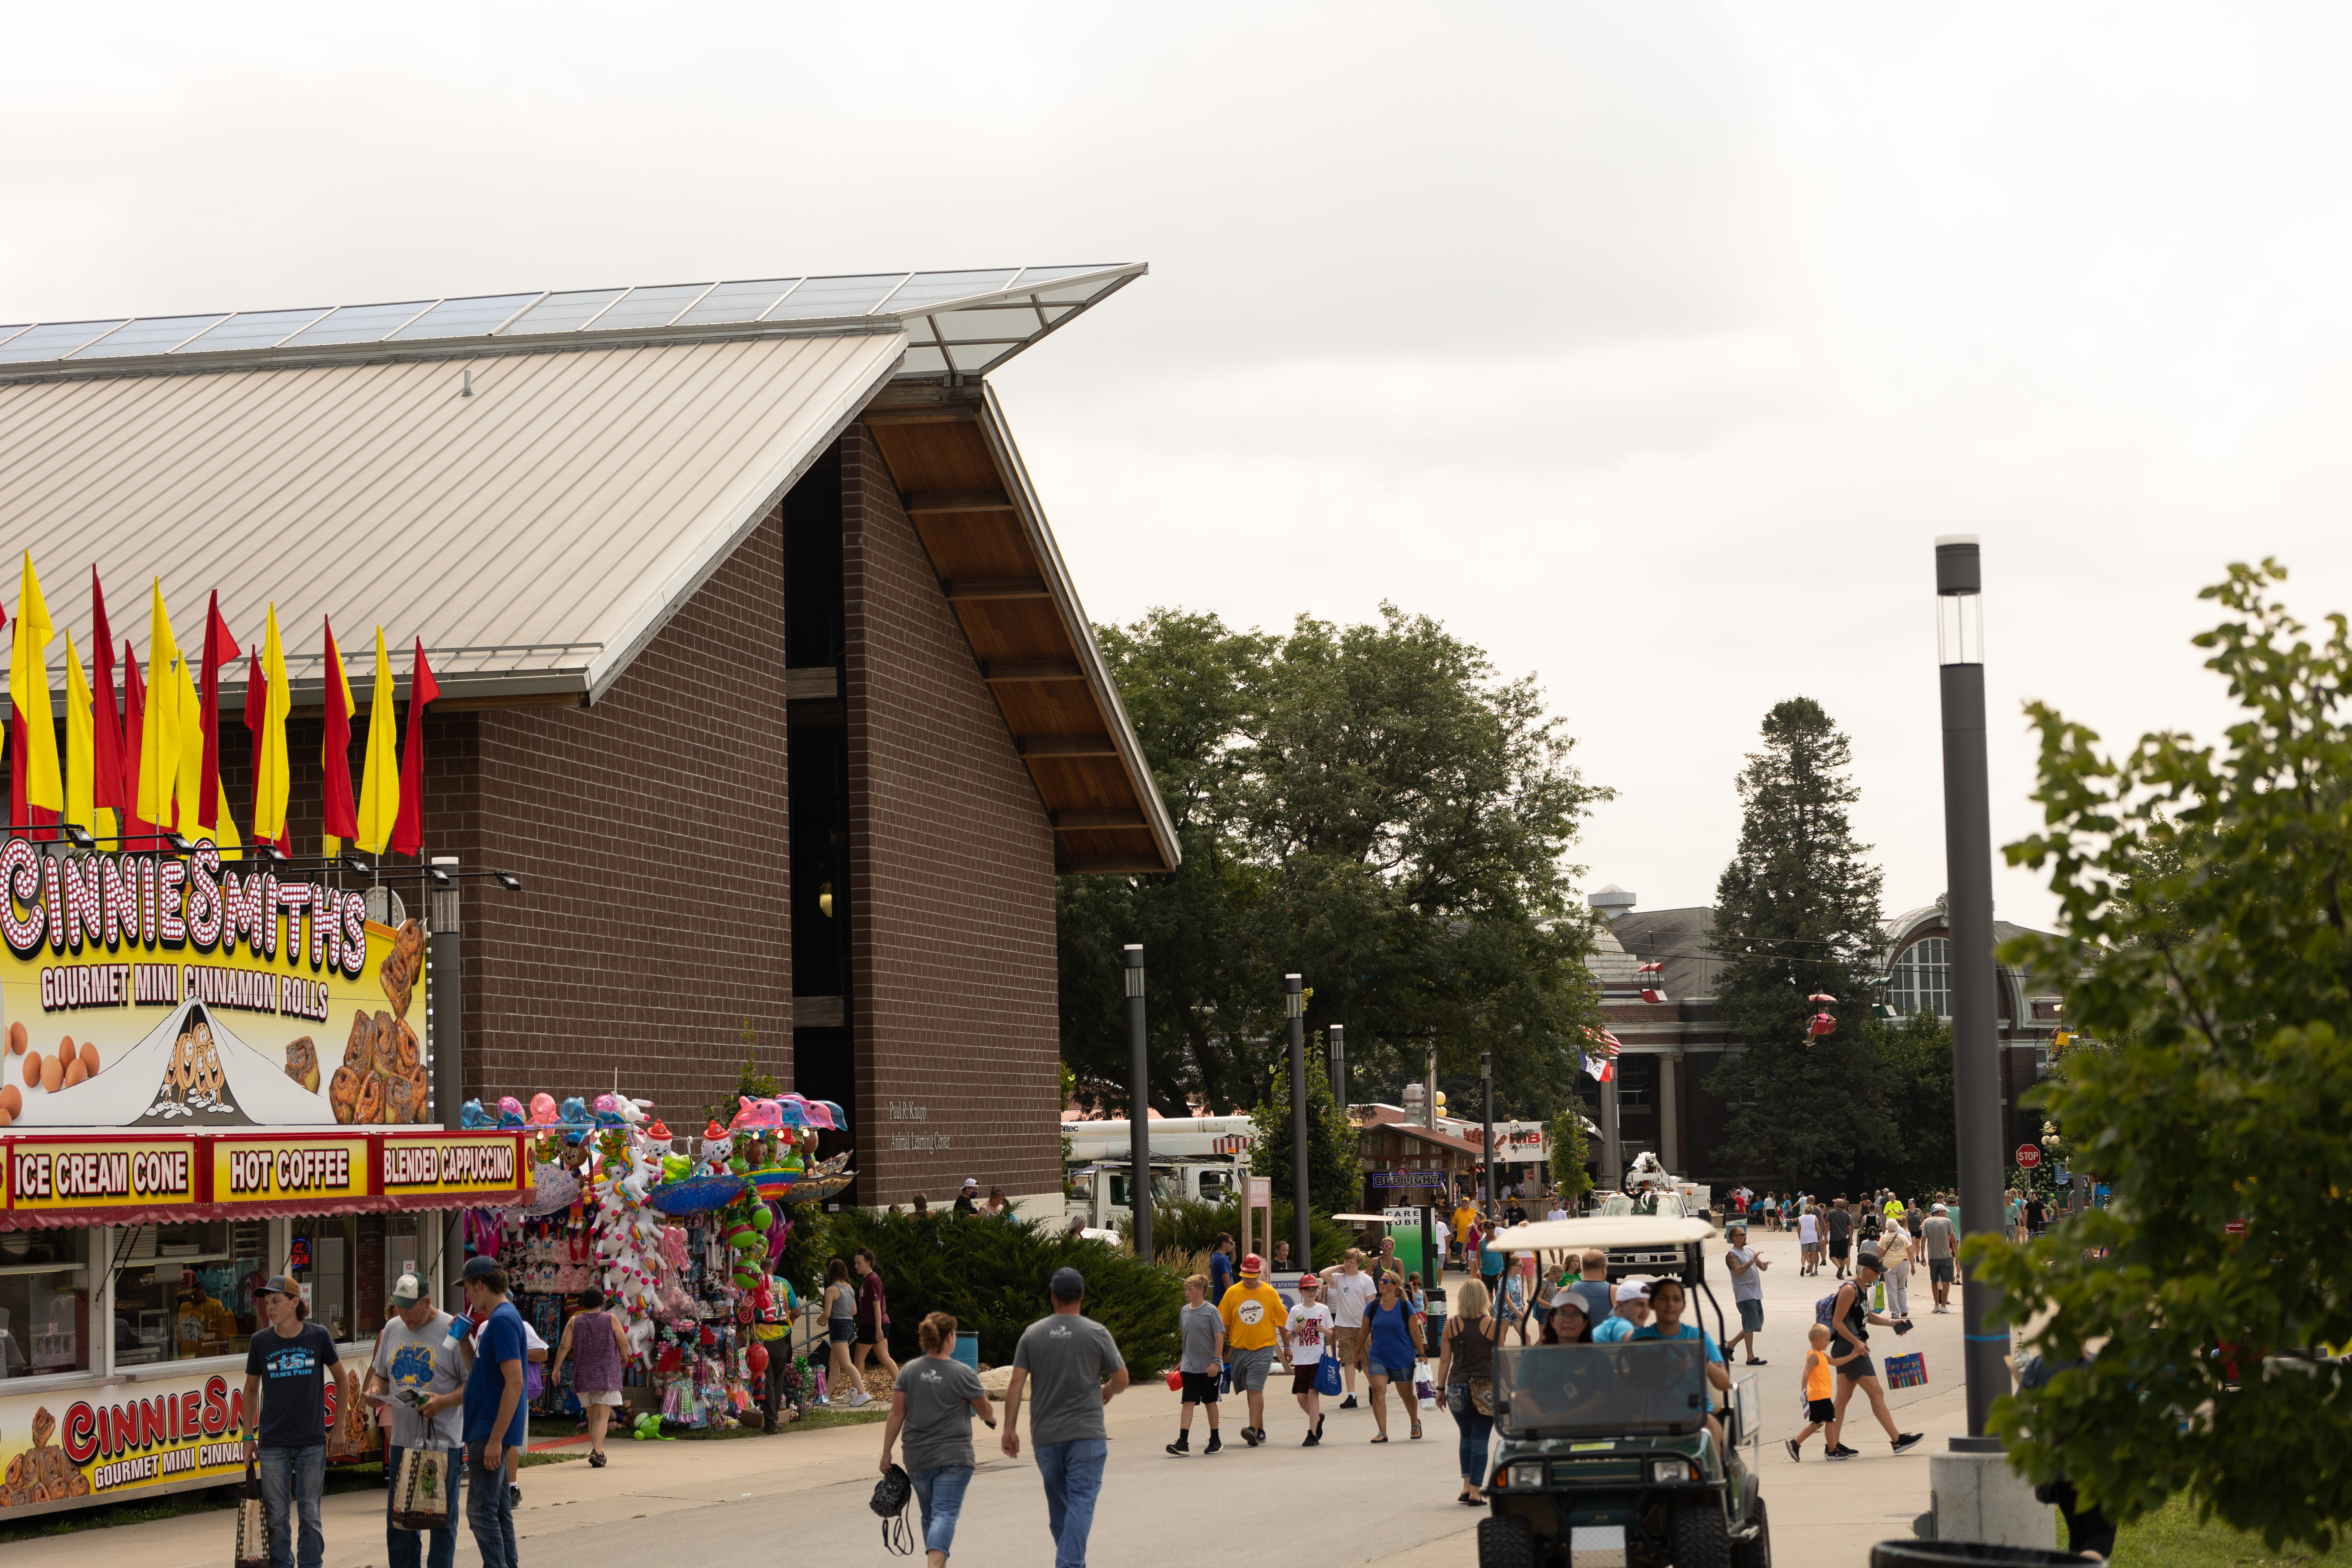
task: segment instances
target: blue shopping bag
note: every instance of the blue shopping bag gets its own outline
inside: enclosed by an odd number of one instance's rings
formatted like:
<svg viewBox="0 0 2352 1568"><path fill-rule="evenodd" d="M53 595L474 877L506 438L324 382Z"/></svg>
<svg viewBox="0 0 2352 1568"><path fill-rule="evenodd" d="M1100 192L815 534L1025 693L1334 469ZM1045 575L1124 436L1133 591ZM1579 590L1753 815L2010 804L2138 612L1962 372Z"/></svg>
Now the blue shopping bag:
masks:
<svg viewBox="0 0 2352 1568"><path fill-rule="evenodd" d="M1318 1362L1314 1383L1318 1392L1324 1394L1336 1395L1342 1392L1341 1370L1335 1357L1327 1353Z"/></svg>

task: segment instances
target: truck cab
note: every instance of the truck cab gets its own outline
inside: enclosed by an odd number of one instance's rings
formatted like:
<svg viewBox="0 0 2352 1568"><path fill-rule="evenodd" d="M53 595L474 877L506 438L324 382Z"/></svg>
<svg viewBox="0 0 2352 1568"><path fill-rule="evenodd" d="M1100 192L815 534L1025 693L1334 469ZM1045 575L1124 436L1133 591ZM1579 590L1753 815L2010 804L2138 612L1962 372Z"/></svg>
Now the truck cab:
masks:
<svg viewBox="0 0 2352 1568"><path fill-rule="evenodd" d="M1073 1163L1066 1172L1068 1212L1084 1216L1087 1229L1125 1233L1132 1224L1134 1179L1130 1161L1105 1159ZM1160 1204L1187 1200L1216 1205L1226 1202L1240 1190L1241 1167L1234 1161L1178 1157L1150 1162L1151 1201Z"/></svg>

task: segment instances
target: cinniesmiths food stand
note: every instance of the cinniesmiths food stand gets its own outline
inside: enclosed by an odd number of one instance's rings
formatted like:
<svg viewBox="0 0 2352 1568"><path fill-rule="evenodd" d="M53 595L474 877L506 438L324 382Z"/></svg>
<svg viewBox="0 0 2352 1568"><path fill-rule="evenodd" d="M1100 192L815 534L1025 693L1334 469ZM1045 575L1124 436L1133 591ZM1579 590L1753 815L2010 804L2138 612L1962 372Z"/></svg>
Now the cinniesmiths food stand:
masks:
<svg viewBox="0 0 2352 1568"><path fill-rule="evenodd" d="M393 1083L421 1085L421 1046L407 1020L416 976L400 962L402 930L365 920L358 892L278 878L268 865L221 864L206 843L181 860L141 855L44 856L19 837L0 849L0 996L8 1023L0 1168L0 1507L8 1517L207 1484L242 1472L236 1436L254 1285L290 1265L316 1320L363 1363L392 1280L411 1268L435 1273L442 1226L426 1212L522 1202L532 1183L521 1131L420 1126L425 1099ZM231 889L239 902L275 917L237 930L225 916ZM58 890L67 878L97 892L84 909ZM211 908L169 885L205 879ZM159 917L158 882L174 897Z"/></svg>

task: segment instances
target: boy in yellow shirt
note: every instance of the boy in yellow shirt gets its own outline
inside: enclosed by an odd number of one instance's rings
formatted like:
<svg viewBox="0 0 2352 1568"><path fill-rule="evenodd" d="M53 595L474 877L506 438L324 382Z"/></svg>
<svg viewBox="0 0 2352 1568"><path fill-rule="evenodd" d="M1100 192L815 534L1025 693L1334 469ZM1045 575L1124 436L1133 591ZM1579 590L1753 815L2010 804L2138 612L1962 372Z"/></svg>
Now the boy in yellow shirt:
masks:
<svg viewBox="0 0 2352 1568"><path fill-rule="evenodd" d="M1834 1419L1834 1369L1864 1352L1859 1349L1836 1357L1829 1353L1833 1333L1828 1324L1817 1323L1809 1331L1810 1346L1803 1363L1802 1386L1807 1404L1807 1426L1784 1443L1793 1460L1801 1460L1801 1444Z"/></svg>
<svg viewBox="0 0 2352 1568"><path fill-rule="evenodd" d="M1279 1293L1261 1279L1262 1261L1254 1252L1241 1259L1241 1279L1228 1289L1219 1308L1226 1328L1227 1355L1233 1389L1246 1394L1248 1422L1242 1433L1244 1442L1255 1447L1264 1441L1264 1390L1281 1331L1288 1322L1288 1310Z"/></svg>

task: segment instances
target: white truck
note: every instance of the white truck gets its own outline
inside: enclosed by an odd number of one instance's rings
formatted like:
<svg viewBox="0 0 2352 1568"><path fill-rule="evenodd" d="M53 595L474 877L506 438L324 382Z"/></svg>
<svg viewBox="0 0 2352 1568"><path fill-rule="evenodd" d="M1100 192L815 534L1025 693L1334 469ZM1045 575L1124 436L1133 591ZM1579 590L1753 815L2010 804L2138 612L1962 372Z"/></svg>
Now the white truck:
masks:
<svg viewBox="0 0 2352 1568"><path fill-rule="evenodd" d="M1255 1128L1250 1117L1155 1118L1148 1123L1148 1149L1155 1202L1191 1200L1222 1204L1238 1192ZM1132 1221L1132 1124L1123 1120L1064 1122L1060 1128L1067 1148L1066 1180L1072 1194L1067 1200L1069 1212L1085 1217L1087 1229L1124 1232Z"/></svg>

